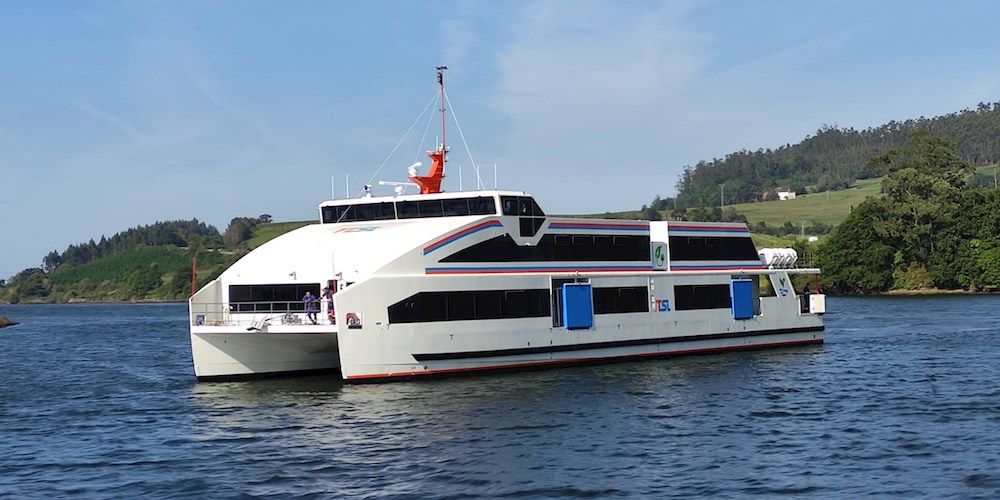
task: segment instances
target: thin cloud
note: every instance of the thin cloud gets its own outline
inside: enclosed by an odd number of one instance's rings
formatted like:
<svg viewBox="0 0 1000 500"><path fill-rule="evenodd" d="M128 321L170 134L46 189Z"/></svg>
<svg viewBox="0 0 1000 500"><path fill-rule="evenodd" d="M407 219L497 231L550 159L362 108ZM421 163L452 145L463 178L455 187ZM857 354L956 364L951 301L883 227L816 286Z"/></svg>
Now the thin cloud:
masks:
<svg viewBox="0 0 1000 500"><path fill-rule="evenodd" d="M75 106L94 117L114 126L121 132L133 139L143 141L151 141L152 137L143 132L123 119L85 103L78 102L74 102Z"/></svg>
<svg viewBox="0 0 1000 500"><path fill-rule="evenodd" d="M515 20L512 42L499 54L500 81L493 105L510 119L507 152L500 161L506 177L533 178L532 189L554 193L571 186L584 191L595 191L607 181L603 165L614 168L616 179L641 186L643 176L663 166L671 151L670 143L662 140L683 124L677 117L686 90L694 85L707 63L703 48L708 38L683 26L684 11L666 7L640 12L614 4L546 3L533 5L522 13L522 19ZM557 209L585 210L594 203L579 199L564 201L571 204ZM610 202L624 207L641 203L621 198ZM622 197L633 188L609 195ZM673 185L672 175L667 175L669 185ZM610 198L599 205L607 208Z"/></svg>

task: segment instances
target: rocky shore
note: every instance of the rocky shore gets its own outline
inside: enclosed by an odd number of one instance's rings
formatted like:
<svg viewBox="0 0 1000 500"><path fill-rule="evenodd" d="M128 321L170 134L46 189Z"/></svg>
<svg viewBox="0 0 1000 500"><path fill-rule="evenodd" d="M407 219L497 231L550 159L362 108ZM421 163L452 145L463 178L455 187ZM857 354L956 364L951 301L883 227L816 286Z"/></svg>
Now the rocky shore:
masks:
<svg viewBox="0 0 1000 500"><path fill-rule="evenodd" d="M7 318L3 316L0 316L0 328L17 325L18 323Z"/></svg>

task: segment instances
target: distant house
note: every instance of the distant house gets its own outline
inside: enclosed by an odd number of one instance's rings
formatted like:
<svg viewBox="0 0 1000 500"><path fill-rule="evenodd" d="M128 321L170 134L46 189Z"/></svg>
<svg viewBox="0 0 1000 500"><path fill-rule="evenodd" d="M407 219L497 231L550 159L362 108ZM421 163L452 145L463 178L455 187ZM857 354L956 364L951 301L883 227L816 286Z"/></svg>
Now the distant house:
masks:
<svg viewBox="0 0 1000 500"><path fill-rule="evenodd" d="M783 201L786 200L795 199L796 195L797 194L793 191L781 191L777 192L778 199Z"/></svg>

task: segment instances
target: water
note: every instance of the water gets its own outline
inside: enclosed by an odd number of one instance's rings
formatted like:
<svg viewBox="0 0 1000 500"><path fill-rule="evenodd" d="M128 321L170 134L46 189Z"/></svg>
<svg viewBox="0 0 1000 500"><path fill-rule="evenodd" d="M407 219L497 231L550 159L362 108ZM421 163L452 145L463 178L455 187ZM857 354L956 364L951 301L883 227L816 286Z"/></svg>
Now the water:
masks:
<svg viewBox="0 0 1000 500"><path fill-rule="evenodd" d="M854 497L862 495L916 497L1000 497L1000 297L948 298L831 299L826 345L465 378L377 385L346 385L331 376L224 383L196 383L192 375L184 304L0 306L0 313L23 323L0 331L0 496L171 497L396 497L761 496Z"/></svg>

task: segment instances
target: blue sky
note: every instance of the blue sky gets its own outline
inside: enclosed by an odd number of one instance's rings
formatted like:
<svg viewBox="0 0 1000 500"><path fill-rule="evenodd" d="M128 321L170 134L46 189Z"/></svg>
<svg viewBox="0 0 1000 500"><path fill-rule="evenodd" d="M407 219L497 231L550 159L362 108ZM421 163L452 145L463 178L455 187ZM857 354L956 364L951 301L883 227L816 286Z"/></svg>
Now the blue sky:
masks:
<svg viewBox="0 0 1000 500"><path fill-rule="evenodd" d="M278 220L314 218L316 204L330 195L330 176L350 175L356 189L379 165L434 92L434 66L448 64L449 93L474 154L492 185L492 164L499 164L500 188L532 191L548 212L596 212L637 208L657 194L671 194L682 166L735 151L794 143L826 123L864 128L896 119L942 114L1000 99L1000 33L994 26L1000 7L994 2L436 2L59 2L0 3L0 196L0 277L37 264L47 251L158 220L198 217L223 229L232 217L270 213ZM378 178L400 180L420 149L421 123ZM457 168L470 165L453 129L448 189L457 189Z"/></svg>

